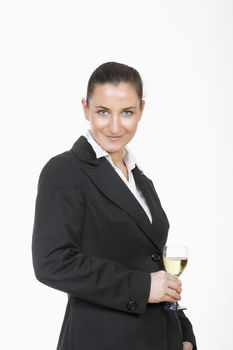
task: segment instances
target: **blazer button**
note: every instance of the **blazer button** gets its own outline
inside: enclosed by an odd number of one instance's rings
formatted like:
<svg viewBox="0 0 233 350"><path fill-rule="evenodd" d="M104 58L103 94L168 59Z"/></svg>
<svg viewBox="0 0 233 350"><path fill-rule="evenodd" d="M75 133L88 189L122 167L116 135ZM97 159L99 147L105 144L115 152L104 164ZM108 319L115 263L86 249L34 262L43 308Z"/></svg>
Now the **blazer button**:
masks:
<svg viewBox="0 0 233 350"><path fill-rule="evenodd" d="M132 300L130 300L127 304L126 306L128 310L133 311L137 308L137 302L136 302Z"/></svg>
<svg viewBox="0 0 233 350"><path fill-rule="evenodd" d="M159 262L161 259L160 255L158 253L154 253L151 255L151 259L156 262Z"/></svg>

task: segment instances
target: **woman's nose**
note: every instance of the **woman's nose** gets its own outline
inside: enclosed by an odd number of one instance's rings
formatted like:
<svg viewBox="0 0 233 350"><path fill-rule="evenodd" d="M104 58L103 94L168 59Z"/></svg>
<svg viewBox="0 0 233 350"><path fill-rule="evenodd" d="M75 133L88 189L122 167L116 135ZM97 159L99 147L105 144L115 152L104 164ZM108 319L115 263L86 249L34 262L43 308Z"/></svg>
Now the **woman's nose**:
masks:
<svg viewBox="0 0 233 350"><path fill-rule="evenodd" d="M120 121L118 116L112 116L112 117L109 124L109 130L113 133L118 133L120 130Z"/></svg>

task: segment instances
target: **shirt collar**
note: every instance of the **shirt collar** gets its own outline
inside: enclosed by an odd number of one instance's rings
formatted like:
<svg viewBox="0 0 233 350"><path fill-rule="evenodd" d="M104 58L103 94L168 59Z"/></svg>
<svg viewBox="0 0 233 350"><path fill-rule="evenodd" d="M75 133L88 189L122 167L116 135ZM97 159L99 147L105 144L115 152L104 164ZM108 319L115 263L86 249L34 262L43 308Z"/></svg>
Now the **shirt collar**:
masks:
<svg viewBox="0 0 233 350"><path fill-rule="evenodd" d="M108 159L114 167L110 154L104 149L99 145L93 137L91 132L89 128L86 132L85 136L87 139L87 140L91 145L96 154L97 159L98 158L103 157L109 158ZM136 160L133 154L129 148L128 146L125 146L124 152L123 159L128 169L131 170L137 165L140 168L136 162Z"/></svg>

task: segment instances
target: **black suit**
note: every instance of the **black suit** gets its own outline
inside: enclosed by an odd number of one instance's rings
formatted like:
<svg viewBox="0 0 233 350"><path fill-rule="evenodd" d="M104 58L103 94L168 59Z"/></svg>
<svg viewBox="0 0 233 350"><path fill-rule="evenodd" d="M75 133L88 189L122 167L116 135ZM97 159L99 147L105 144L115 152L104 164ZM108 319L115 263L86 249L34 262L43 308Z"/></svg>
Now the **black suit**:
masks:
<svg viewBox="0 0 233 350"><path fill-rule="evenodd" d="M164 304L147 304L150 290L150 272L164 269L161 257L163 247L166 241L169 224L151 180L147 178L137 166L133 170L135 181L145 197L152 214L152 225L140 204L105 157L97 158L93 149L84 136L80 136L71 149L50 159L41 171L38 185L32 243L33 263L36 276L42 283L68 293L68 301L57 349L66 350L182 350L182 340L188 340L195 343L195 339L190 322L183 313L168 312L164 308Z"/></svg>

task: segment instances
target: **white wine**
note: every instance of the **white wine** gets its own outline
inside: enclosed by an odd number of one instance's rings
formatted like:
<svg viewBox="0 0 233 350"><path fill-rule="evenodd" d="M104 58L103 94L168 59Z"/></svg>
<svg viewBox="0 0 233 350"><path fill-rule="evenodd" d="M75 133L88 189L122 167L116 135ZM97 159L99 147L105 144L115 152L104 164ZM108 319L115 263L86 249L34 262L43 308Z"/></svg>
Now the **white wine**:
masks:
<svg viewBox="0 0 233 350"><path fill-rule="evenodd" d="M188 258L186 257L164 257L163 259L166 270L168 272L171 274L179 277L184 270L187 264Z"/></svg>

